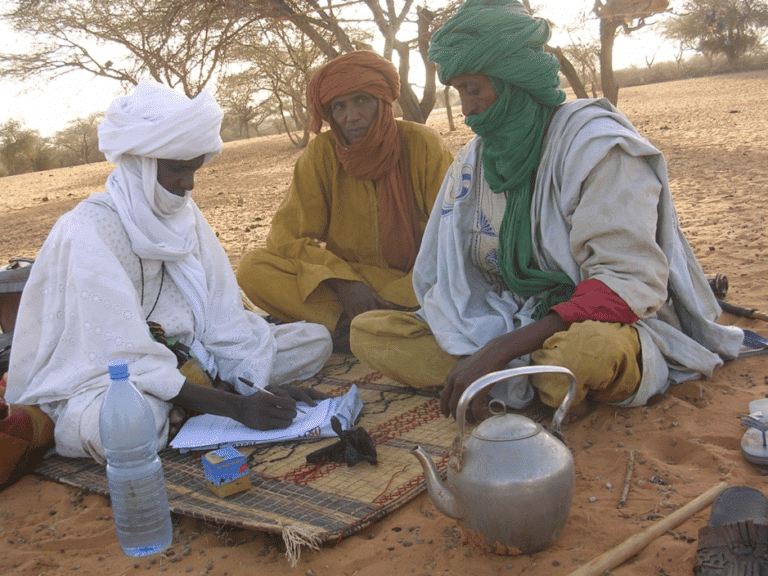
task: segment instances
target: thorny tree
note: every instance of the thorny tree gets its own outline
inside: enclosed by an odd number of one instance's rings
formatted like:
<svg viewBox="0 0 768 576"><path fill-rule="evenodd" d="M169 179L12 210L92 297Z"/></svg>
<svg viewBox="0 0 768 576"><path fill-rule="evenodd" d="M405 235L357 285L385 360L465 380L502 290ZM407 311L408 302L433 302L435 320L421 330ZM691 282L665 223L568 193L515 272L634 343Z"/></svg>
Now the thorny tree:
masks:
<svg viewBox="0 0 768 576"><path fill-rule="evenodd" d="M617 105L619 88L615 80L613 65L613 48L617 33L621 30L628 34L647 25L647 19L652 16L666 11L669 4L668 0L595 0L593 11L599 20L600 38L600 70L602 90L604 96L613 104Z"/></svg>
<svg viewBox="0 0 768 576"><path fill-rule="evenodd" d="M5 18L15 30L32 37L35 43L27 53L0 54L0 75L21 80L36 76L57 77L77 69L132 84L147 76L172 87L179 87L188 97L194 97L210 82L221 65L225 63L228 50L234 39L259 18L250 10L247 14L228 2L205 2L185 0L128 0L117 2L106 0L19 0Z"/></svg>
<svg viewBox="0 0 768 576"><path fill-rule="evenodd" d="M761 0L685 0L675 15L664 23L663 29L666 37L680 42L682 47L694 50L702 54L711 66L715 55L724 54L731 68L735 69L741 56L760 48L764 39L765 31L768 27L768 2Z"/></svg>

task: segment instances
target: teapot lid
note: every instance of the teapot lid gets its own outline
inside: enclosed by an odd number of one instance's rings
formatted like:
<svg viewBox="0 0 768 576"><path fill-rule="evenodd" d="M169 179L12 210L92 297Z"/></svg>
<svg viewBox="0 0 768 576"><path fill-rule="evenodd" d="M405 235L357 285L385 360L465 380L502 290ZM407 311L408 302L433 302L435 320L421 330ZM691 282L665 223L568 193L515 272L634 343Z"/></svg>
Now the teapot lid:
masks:
<svg viewBox="0 0 768 576"><path fill-rule="evenodd" d="M485 420L473 430L471 435L481 440L502 442L505 441L520 440L537 435L543 428L541 425L524 416L515 414L507 414L494 416Z"/></svg>

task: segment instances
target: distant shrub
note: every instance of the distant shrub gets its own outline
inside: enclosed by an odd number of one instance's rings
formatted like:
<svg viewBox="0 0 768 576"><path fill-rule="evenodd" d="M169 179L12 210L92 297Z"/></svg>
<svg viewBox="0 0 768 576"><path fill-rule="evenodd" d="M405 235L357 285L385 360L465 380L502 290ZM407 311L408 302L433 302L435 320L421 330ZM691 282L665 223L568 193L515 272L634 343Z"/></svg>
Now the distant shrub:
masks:
<svg viewBox="0 0 768 576"><path fill-rule="evenodd" d="M672 61L656 63L650 66L633 66L629 68L615 71L615 77L617 84L620 88L694 78L749 71L768 69L768 51L742 56L736 69L732 69L725 57L714 58L711 66L702 55L695 55L679 62ZM569 89L570 87L565 77L561 75L561 86ZM593 92L591 83L587 83L585 87L591 96ZM596 92L597 97L602 94L598 85ZM619 103L622 95L619 91Z"/></svg>
<svg viewBox="0 0 768 576"><path fill-rule="evenodd" d="M697 55L680 62L663 62L647 67L635 66L615 72L616 81L620 87L626 87L717 75L730 73L768 69L768 53L744 55L740 60L737 68L732 70L726 58L722 57L714 59L711 66L703 56Z"/></svg>

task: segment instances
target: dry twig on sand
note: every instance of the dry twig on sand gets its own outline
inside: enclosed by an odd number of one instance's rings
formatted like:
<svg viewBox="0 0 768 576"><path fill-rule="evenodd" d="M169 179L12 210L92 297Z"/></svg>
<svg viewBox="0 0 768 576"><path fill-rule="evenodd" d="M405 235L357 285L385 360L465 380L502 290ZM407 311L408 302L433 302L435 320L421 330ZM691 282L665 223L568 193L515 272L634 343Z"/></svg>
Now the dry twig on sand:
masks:
<svg viewBox="0 0 768 576"><path fill-rule="evenodd" d="M630 453L629 459L627 464L625 480L621 496L617 505L618 510L622 508L626 502L628 496L628 492L630 487L633 470L635 456L635 452L633 449Z"/></svg>

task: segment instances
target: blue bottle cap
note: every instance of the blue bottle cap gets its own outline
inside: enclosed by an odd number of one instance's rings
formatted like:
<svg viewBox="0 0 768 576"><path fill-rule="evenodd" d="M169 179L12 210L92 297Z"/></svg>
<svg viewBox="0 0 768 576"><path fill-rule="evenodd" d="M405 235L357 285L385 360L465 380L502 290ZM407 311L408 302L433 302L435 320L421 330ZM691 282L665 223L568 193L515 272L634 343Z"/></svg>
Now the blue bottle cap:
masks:
<svg viewBox="0 0 768 576"><path fill-rule="evenodd" d="M124 360L114 360L109 363L108 366L110 377L113 380L118 380L127 379L129 376L128 363Z"/></svg>

